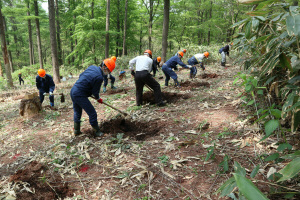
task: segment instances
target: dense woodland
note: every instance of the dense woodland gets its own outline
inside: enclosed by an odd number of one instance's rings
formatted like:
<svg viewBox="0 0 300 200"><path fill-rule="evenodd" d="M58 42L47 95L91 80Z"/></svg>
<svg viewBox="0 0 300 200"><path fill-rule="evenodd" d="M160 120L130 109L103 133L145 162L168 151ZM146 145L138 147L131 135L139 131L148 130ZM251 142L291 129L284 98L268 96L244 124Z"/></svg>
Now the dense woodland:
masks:
<svg viewBox="0 0 300 200"><path fill-rule="evenodd" d="M42 1L24 0L2 1L1 7L2 21L5 29L0 34L5 36L11 71L27 66L37 64L42 67L50 63L53 67L66 66L81 66L93 63L97 64L104 58L114 55L118 57L126 55L138 55L145 49L150 49L156 54L168 59L166 52L170 55L182 48L187 48L193 45L208 45L216 43L231 42L235 33L239 31L236 27L232 29L231 25L245 18L245 12L252 9L253 5L241 5L235 0L224 1L220 0L207 0L163 1L159 0L141 1L119 0L90 0L86 1L74 0L58 0L48 1L49 10L45 11L41 6ZM168 30L164 27L164 23L168 24ZM57 49L53 56L52 48ZM165 37L166 45L161 41ZM1 59L2 67L4 62ZM52 43L53 39L57 42Z"/></svg>

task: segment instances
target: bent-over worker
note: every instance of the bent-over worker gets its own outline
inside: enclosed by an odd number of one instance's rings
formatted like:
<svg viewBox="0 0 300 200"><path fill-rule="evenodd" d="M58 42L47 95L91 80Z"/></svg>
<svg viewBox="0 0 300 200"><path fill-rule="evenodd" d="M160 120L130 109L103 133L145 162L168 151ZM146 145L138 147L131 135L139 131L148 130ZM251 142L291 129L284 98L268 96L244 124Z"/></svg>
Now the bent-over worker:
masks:
<svg viewBox="0 0 300 200"><path fill-rule="evenodd" d="M115 61L109 58L103 61L104 65L100 67L93 65L89 66L84 72L80 74L79 78L76 82L72 88L70 93L73 104L74 116L74 132L75 136L81 134L80 127L81 118L83 109L88 115L89 117L89 123L93 128L94 132L94 136L97 137L104 135L100 130L97 119L97 113L95 109L91 103L88 98L93 95L97 100L98 103L103 103L103 102L99 95L100 90L103 80L103 75L107 75L113 71L115 67Z"/></svg>
<svg viewBox="0 0 300 200"><path fill-rule="evenodd" d="M45 73L47 72L43 69L39 69L38 71L38 75L36 77L36 86L39 91L39 95L41 104L42 104L44 100L44 96L48 93L49 93L50 106L53 107L54 105L54 97L53 92L55 89L55 84L51 75Z"/></svg>
<svg viewBox="0 0 300 200"><path fill-rule="evenodd" d="M196 54L193 56L188 60L188 64L192 66L192 68L190 70L190 78L194 78L196 76L197 72L197 65L200 64L200 68L201 66L202 70L205 70L204 63L203 65L203 60L204 58L208 58L209 54L208 52L204 52L203 54Z"/></svg>
<svg viewBox="0 0 300 200"><path fill-rule="evenodd" d="M136 105L138 106L142 105L143 88L145 84L149 86L153 91L154 93L156 104L159 106L163 106L166 104L163 102L162 95L160 85L152 76L150 73L152 68L153 60L150 58L152 58L152 54L151 50L145 50L144 55L138 56L129 61L129 62L131 73L134 76L136 88ZM134 72L134 64L136 67L136 72Z"/></svg>

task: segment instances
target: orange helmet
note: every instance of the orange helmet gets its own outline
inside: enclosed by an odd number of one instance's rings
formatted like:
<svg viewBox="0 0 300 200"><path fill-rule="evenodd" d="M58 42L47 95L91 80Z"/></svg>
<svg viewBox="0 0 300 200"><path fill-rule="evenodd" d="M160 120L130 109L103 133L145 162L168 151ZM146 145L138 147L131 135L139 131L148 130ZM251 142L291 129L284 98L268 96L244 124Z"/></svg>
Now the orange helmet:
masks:
<svg viewBox="0 0 300 200"><path fill-rule="evenodd" d="M44 69L40 69L38 70L38 74L40 77L44 77L46 75L46 71Z"/></svg>
<svg viewBox="0 0 300 200"><path fill-rule="evenodd" d="M204 52L204 55L207 59L209 55L209 53L208 52Z"/></svg>
<svg viewBox="0 0 300 200"><path fill-rule="evenodd" d="M144 54L146 53L150 55L152 58L152 54L151 50L146 50L145 49Z"/></svg>
<svg viewBox="0 0 300 200"><path fill-rule="evenodd" d="M184 49L182 51L183 53L187 53L185 52L188 50Z"/></svg>
<svg viewBox="0 0 300 200"><path fill-rule="evenodd" d="M110 58L116 62L116 58L117 60L116 56L113 56Z"/></svg>
<svg viewBox="0 0 300 200"><path fill-rule="evenodd" d="M114 70L115 66L115 61L113 59L109 58L107 59L106 59L103 61L105 65L109 70L111 72Z"/></svg>
<svg viewBox="0 0 300 200"><path fill-rule="evenodd" d="M178 56L179 54L182 58L183 56L184 55L182 51L179 51L178 54Z"/></svg>
<svg viewBox="0 0 300 200"><path fill-rule="evenodd" d="M161 57L157 57L157 61L160 62L161 62Z"/></svg>

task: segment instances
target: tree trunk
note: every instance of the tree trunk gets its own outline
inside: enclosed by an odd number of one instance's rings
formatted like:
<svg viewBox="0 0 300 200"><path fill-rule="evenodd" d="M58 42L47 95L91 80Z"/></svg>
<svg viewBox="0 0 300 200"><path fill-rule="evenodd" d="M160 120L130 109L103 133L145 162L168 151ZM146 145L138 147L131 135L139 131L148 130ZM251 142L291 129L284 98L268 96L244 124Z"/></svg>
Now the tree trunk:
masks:
<svg viewBox="0 0 300 200"><path fill-rule="evenodd" d="M149 31L148 41L149 39L148 43L149 41L148 47L151 51L152 47L152 35L151 37L152 33L153 19L153 0L150 0L150 4L149 17L149 25L148 29Z"/></svg>
<svg viewBox="0 0 300 200"><path fill-rule="evenodd" d="M0 64L0 77L3 77L3 71L1 61Z"/></svg>
<svg viewBox="0 0 300 200"><path fill-rule="evenodd" d="M124 28L123 33L124 31L123 40L123 50L122 55L124 55L122 56L127 55L126 39L127 27L127 14L128 4L128 0L125 0L125 9L124 24Z"/></svg>
<svg viewBox="0 0 300 200"><path fill-rule="evenodd" d="M3 57L4 60L5 70L7 81L7 86L9 87L13 87L13 83L12 78L10 67L9 58L6 44L5 31L3 18L1 9L3 9L0 6L0 33L1 45Z"/></svg>
<svg viewBox="0 0 300 200"><path fill-rule="evenodd" d="M107 0L106 18L106 28L105 43L105 58L108 58L109 56L109 28L110 18L109 20L110 16L110 0Z"/></svg>
<svg viewBox="0 0 300 200"><path fill-rule="evenodd" d="M50 39L51 47L52 62L53 70L53 79L56 84L59 83L60 83L59 68L58 60L57 43L56 37L55 20L55 13L54 0L48 0L49 18Z"/></svg>
<svg viewBox="0 0 300 200"><path fill-rule="evenodd" d="M140 42L139 49L139 54L142 54L142 45L143 31L143 23L141 23L140 32L140 37L139 44Z"/></svg>
<svg viewBox="0 0 300 200"><path fill-rule="evenodd" d="M97 64L96 53L96 43L95 38L93 35L92 46L92 50L94 57L94 64ZM94 19L94 0L92 1L91 10L91 19ZM93 32L95 30L94 25L95 24L92 24L92 28Z"/></svg>
<svg viewBox="0 0 300 200"><path fill-rule="evenodd" d="M59 3L58 1L60 0L55 0L55 4L56 16L56 28L57 40L58 56L58 62L59 66L63 64L62 55L61 43L60 34L60 28L59 13L59 8L58 3Z"/></svg>
<svg viewBox="0 0 300 200"><path fill-rule="evenodd" d="M118 32L116 40L116 57L117 57L123 53L121 52L120 51L120 34L121 30L120 21L120 0L117 0L117 22L116 20L117 26L117 32Z"/></svg>
<svg viewBox="0 0 300 200"><path fill-rule="evenodd" d="M69 30L70 42L70 48L72 53L74 49L73 39L72 35L73 37L73 30L71 25ZM69 4L68 5L68 9L70 10L74 10L73 6L71 4L71 0L68 0ZM74 63L74 56L71 56L71 58L69 58L68 63L70 64L71 62ZM73 19L74 21L74 16Z"/></svg>
<svg viewBox="0 0 300 200"><path fill-rule="evenodd" d="M34 63L34 58L33 60L34 55L33 48L32 34L31 21L32 20L28 19L28 33L29 39L28 37L29 42L28 40L29 44L29 57L30 65L33 65ZM29 0L27 0L27 16L30 16L30 7Z"/></svg>
<svg viewBox="0 0 300 200"><path fill-rule="evenodd" d="M163 25L162 42L162 61L165 62L166 62L166 58L168 43L168 37L169 21L169 14L170 4L170 0L164 0L164 14Z"/></svg>
<svg viewBox="0 0 300 200"><path fill-rule="evenodd" d="M13 68L12 55L10 50L9 49L7 50L8 52L9 65L11 73L14 71ZM4 31L7 32L7 26L5 17L3 17ZM10 44L9 39L9 35L5 35L6 39L6 45L9 46Z"/></svg>
<svg viewBox="0 0 300 200"><path fill-rule="evenodd" d="M36 24L37 40L38 51L39 57L40 68L44 69L42 55L41 41L40 32L40 28L38 16L39 16L38 4L37 0L34 1L34 5L36 20L35 18Z"/></svg>
<svg viewBox="0 0 300 200"><path fill-rule="evenodd" d="M210 41L211 35L210 27L209 26L207 41L208 45L210 45ZM209 10L209 19L213 18L212 17L212 6L213 2L211 1L210 0L211 6Z"/></svg>

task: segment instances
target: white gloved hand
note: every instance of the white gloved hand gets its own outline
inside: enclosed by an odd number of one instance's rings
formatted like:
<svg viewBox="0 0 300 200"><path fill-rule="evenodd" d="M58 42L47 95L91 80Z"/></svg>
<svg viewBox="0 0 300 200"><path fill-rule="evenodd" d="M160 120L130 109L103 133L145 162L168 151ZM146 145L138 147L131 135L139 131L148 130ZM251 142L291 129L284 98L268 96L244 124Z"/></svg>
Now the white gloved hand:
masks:
<svg viewBox="0 0 300 200"><path fill-rule="evenodd" d="M47 92L43 93L44 97L47 93L45 93Z"/></svg>
<svg viewBox="0 0 300 200"><path fill-rule="evenodd" d="M187 65L189 69L190 68L191 70L192 66L191 65Z"/></svg>
<svg viewBox="0 0 300 200"><path fill-rule="evenodd" d="M49 95L53 95L53 92L49 92Z"/></svg>

